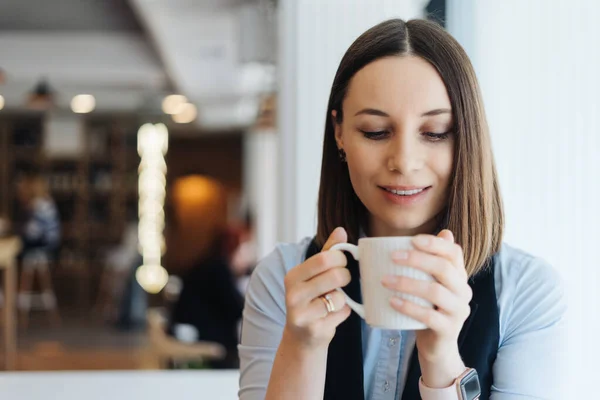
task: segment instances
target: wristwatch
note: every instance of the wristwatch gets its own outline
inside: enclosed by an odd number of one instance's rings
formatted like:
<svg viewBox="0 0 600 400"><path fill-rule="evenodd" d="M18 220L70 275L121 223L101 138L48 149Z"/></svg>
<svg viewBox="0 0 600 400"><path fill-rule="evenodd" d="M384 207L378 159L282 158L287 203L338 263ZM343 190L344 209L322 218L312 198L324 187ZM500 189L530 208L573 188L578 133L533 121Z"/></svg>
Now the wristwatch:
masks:
<svg viewBox="0 0 600 400"><path fill-rule="evenodd" d="M481 394L481 390L478 375L476 370L472 368L468 368L462 375L458 377L455 383L460 400L474 400L479 399Z"/></svg>
<svg viewBox="0 0 600 400"><path fill-rule="evenodd" d="M422 398L428 400L477 400L480 398L481 392L478 375L476 370L468 367L454 382L452 385L446 388L439 389L429 388L423 383L422 378L419 381L419 389Z"/></svg>

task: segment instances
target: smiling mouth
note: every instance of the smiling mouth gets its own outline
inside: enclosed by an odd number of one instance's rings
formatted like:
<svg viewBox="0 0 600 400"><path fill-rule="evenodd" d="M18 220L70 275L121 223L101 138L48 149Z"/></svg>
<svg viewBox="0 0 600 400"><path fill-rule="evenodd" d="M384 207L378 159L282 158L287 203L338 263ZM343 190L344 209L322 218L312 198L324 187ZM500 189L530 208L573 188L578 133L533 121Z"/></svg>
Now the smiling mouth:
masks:
<svg viewBox="0 0 600 400"><path fill-rule="evenodd" d="M401 196L410 196L422 193L424 191L430 188L430 186L426 187L424 187L411 189L407 190L391 189L392 188L380 187L384 190L393 194Z"/></svg>

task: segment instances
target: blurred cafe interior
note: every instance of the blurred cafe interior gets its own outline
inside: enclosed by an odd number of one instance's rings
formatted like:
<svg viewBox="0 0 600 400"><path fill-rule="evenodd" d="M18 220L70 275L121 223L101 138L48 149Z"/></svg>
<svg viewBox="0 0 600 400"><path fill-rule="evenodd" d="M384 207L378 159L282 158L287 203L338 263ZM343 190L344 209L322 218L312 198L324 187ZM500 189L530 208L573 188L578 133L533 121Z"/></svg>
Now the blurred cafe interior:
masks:
<svg viewBox="0 0 600 400"><path fill-rule="evenodd" d="M239 361L237 347L245 291L255 265L280 242L293 242L314 234L325 110L335 70L348 45L366 29L388 18L431 18L446 27L470 55L482 86L507 213L506 239L545 258L561 273L572 300L571 335L587 334L570 345L573 364L591 373L598 362L592 350L600 329L600 319L591 324L582 305L598 304L597 277L585 268L595 263L600 216L592 211L600 194L598 123L598 54L597 2L548 0L471 1L465 0L1 0L0 15L0 369L0 398L35 400L60 389L63 398L178 398L237 399Z"/></svg>
<svg viewBox="0 0 600 400"><path fill-rule="evenodd" d="M18 371L69 370L236 368L234 326L241 314L244 284L256 261L255 214L248 188L258 157L274 157L259 149L273 147L275 99L274 82L275 36L271 2L218 1L184 2L61 0L57 1L11 0L0 3L0 204L1 252L13 260L4 272L2 306L13 310L2 327L9 332L3 356L5 368ZM198 324L212 322L211 332L198 332ZM197 310L196 302L210 304L215 310Z"/></svg>

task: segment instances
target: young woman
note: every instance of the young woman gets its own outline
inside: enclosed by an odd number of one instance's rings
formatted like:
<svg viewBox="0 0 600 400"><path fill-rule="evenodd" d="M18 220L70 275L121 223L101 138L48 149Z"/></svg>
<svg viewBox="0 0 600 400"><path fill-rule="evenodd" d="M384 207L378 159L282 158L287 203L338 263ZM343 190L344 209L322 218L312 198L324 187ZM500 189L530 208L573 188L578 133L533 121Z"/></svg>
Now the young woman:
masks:
<svg viewBox="0 0 600 400"><path fill-rule="evenodd" d="M443 399L476 398L479 382L482 399L559 398L562 337L565 305L559 279L548 264L502 242L503 211L484 110L474 70L462 47L437 24L421 20L403 21L395 19L381 23L361 35L346 52L335 76L327 109L320 188L317 237L280 246L259 264L250 282L244 314L240 353L241 362L240 399ZM357 264L339 251L327 251L335 242L356 242L362 236L413 236L414 251L390 253L392 260L433 274L436 282L429 283L391 276L381 281L381 290L412 294L434 303L434 310L392 297L390 303L397 311L425 323L426 331L396 331L371 328L351 312L337 288L342 287L354 297L360 296Z"/></svg>

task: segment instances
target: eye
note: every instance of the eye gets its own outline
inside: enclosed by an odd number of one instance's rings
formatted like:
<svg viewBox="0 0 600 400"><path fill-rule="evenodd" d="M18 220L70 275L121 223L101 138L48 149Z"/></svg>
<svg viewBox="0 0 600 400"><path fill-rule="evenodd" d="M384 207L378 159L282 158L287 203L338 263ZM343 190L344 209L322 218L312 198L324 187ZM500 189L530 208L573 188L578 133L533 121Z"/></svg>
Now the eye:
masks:
<svg viewBox="0 0 600 400"><path fill-rule="evenodd" d="M367 131L361 130L361 131L365 137L365 138L373 140L380 140L385 138L389 133L389 132L385 130L381 131Z"/></svg>
<svg viewBox="0 0 600 400"><path fill-rule="evenodd" d="M434 142L441 141L447 139L451 133L451 131L447 131L447 132L440 133L430 132L424 132L423 135L427 137L427 140Z"/></svg>

